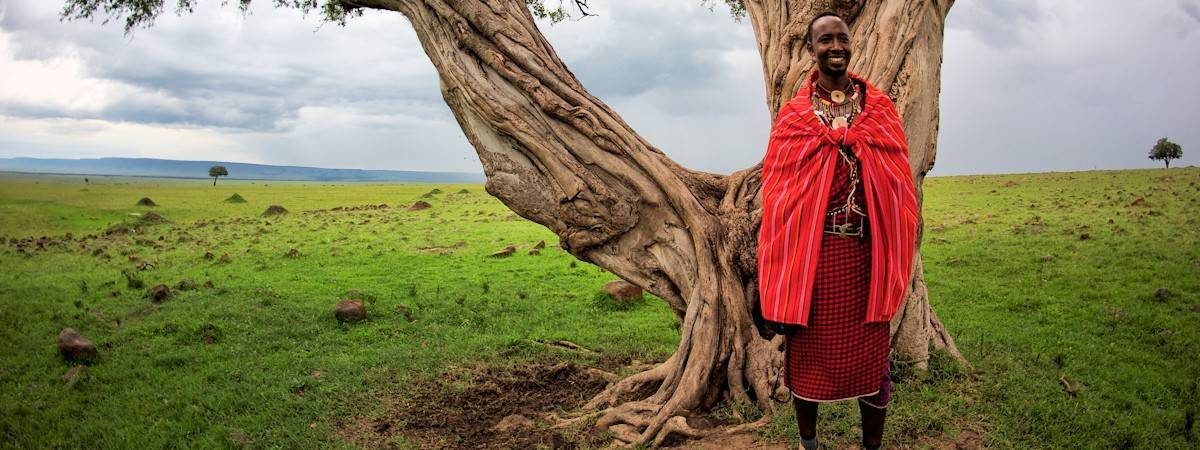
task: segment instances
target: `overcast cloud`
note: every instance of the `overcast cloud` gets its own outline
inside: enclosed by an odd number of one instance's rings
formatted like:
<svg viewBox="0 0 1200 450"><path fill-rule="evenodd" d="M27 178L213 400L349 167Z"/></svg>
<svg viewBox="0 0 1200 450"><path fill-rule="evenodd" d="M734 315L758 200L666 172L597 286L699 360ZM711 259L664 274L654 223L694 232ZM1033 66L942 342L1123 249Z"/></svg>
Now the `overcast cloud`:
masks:
<svg viewBox="0 0 1200 450"><path fill-rule="evenodd" d="M59 2L47 0L0 0L0 156L66 157L135 156L353 168L480 172L480 164L439 94L436 74L406 21L397 13L369 13L342 28L258 1L249 16L210 0L185 17L164 13L153 27L124 36L119 23L58 22ZM1183 165L1200 162L1200 86L1192 81L1200 71L1200 0L1149 0L1145 1L959 0L951 11L946 30L939 154L933 175L1156 167L1145 155L1155 140L1166 135L1184 147ZM573 72L652 143L689 168L727 173L761 160L769 126L757 53L748 21L734 22L724 10L709 11L696 0L604 0L593 3L598 16L542 28Z"/></svg>

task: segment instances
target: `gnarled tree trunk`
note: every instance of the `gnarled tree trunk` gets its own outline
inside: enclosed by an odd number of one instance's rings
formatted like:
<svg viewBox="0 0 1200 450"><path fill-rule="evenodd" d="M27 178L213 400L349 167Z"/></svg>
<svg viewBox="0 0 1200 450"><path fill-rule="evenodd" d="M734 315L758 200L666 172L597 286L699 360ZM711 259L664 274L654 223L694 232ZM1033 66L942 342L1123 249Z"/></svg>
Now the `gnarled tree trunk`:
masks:
<svg viewBox="0 0 1200 450"><path fill-rule="evenodd" d="M345 0L346 5L399 11L409 19L439 74L444 98L482 161L487 177L487 190L520 215L550 228L561 237L562 246L580 259L597 264L663 298L681 319L681 338L676 354L660 365L615 383L586 406L623 441L656 444L671 433L704 434L687 426L680 414L709 408L722 399L770 410L790 396L783 384L781 337L770 341L759 338L751 318L751 305L757 301L755 248L760 211L760 166L725 176L692 171L678 165L641 137L609 107L589 93L565 66L538 29L523 0ZM794 94L812 66L801 42L811 16L831 9L846 17L855 38L852 69L892 96L905 122L918 189L935 156L943 24L952 0L794 1L745 0L759 46L767 89L766 103L773 115ZM900 353L923 365L931 345L955 348L928 303L919 253L907 302L893 323L893 344ZM617 405L617 397L648 384L658 384L657 392L647 398Z"/></svg>

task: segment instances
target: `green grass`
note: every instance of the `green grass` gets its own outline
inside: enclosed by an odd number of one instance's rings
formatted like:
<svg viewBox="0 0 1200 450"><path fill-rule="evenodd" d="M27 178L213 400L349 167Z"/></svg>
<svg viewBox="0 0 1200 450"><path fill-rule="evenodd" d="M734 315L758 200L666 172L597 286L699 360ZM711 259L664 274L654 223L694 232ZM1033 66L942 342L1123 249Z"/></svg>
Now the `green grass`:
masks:
<svg viewBox="0 0 1200 450"><path fill-rule="evenodd" d="M93 177L89 186L79 177L2 175L0 179L0 239L0 308L0 447L238 447L324 448L349 445L335 433L350 418L382 413L381 396L402 395L407 382L435 377L451 367L518 364L534 360L580 358L529 341L566 339L608 356L660 361L674 350L678 337L671 312L657 299L618 309L596 301L601 285L615 277L560 250L553 233L513 215L478 185L250 182ZM1199 404L1200 305L1200 168L935 178L925 182L923 255L932 304L974 368L960 369L945 355L936 354L928 374L904 372L897 384L886 437L888 444L923 448L954 440L997 448L1195 448L1200 432L1184 429ZM101 357L82 381L70 386L61 379L68 367L55 352L55 336L64 325L77 328L101 347ZM839 447L857 443L857 406L847 402L822 408L822 440ZM147 284L211 281L213 287L182 291L159 305L145 298L146 288L129 289L122 271L131 271ZM370 320L341 326L332 317L332 305L345 296L366 299ZM171 222L142 228L135 235L91 237L150 209ZM763 436L797 443L791 415L783 412ZM62 243L19 252L16 240L43 236ZM436 187L429 211L403 209ZM510 243L519 247L514 257L498 259L486 256ZM259 216L272 203L292 212L276 219ZM1081 387L1074 398L1063 391L1060 376ZM331 208L380 204L391 208L335 211ZM526 253L540 239L550 244L538 257ZM244 205L221 202L235 192L246 198ZM159 204L153 209L134 205L143 196ZM1165 299L1154 296L1160 286L1171 291ZM204 259L206 251L231 260Z"/></svg>

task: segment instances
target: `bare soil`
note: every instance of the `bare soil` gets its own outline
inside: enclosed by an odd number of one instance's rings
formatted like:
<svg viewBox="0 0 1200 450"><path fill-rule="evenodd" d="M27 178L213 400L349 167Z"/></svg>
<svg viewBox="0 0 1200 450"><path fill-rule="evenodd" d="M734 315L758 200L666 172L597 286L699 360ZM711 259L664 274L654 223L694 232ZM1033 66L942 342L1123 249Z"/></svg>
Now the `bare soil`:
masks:
<svg viewBox="0 0 1200 450"><path fill-rule="evenodd" d="M587 449L608 447L612 441L611 434L590 428L552 429L546 414L557 412L561 416L580 407L605 387L606 383L596 370L570 363L532 365L516 368L451 369L438 376L412 383L401 396L381 400L386 406L384 414L354 417L339 425L338 435L360 448L396 448L402 442L415 443L422 449L536 449ZM701 439L672 439L665 443L665 448L714 450L721 449L787 450L793 448L785 441L766 440L753 431L733 434L716 433ZM973 427L964 427L956 436L934 433L917 437L916 442L904 448L932 448L942 450L983 448L982 435ZM601 358L594 363L596 369L615 371L622 367L643 364L626 358ZM494 427L513 414L530 420L533 424L500 431ZM706 417L697 417L692 425L706 429L731 425L714 421ZM653 393L655 386L647 386L642 391L622 396L622 401L643 398ZM856 444L846 449L859 449Z"/></svg>
<svg viewBox="0 0 1200 450"><path fill-rule="evenodd" d="M398 436L419 444L422 449L462 448L483 449L521 449L542 448L565 449L602 447L609 439L601 433L587 431L551 429L543 418L547 413L569 411L579 407L606 386L605 380L588 372L587 368L568 363L551 365L535 365L512 369L490 368L475 370L451 370L436 379L417 382L409 386L406 398L394 401L382 416L354 418L342 425L339 434L361 448L386 448L394 445ZM532 425L501 432L493 429L503 418L517 413L533 421Z"/></svg>

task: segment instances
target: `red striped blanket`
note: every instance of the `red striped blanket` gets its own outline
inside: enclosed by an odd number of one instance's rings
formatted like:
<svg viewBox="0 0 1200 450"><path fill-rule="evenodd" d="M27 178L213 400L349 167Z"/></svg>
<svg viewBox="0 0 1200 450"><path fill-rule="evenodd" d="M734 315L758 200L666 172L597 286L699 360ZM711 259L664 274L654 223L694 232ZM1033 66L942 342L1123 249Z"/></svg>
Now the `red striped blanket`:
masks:
<svg viewBox="0 0 1200 450"><path fill-rule="evenodd" d="M817 75L815 70L799 93L782 108L771 133L762 171L762 197L763 213L758 242L758 276L762 317L773 322L803 325L807 324L830 187L840 145L848 147L860 161L870 227L871 250L870 289L866 322L889 321L903 301L912 268L918 212L906 141L901 121L893 103L886 95L855 75L850 76L868 86L864 107L850 127L832 131L814 115L810 98L813 83Z"/></svg>

